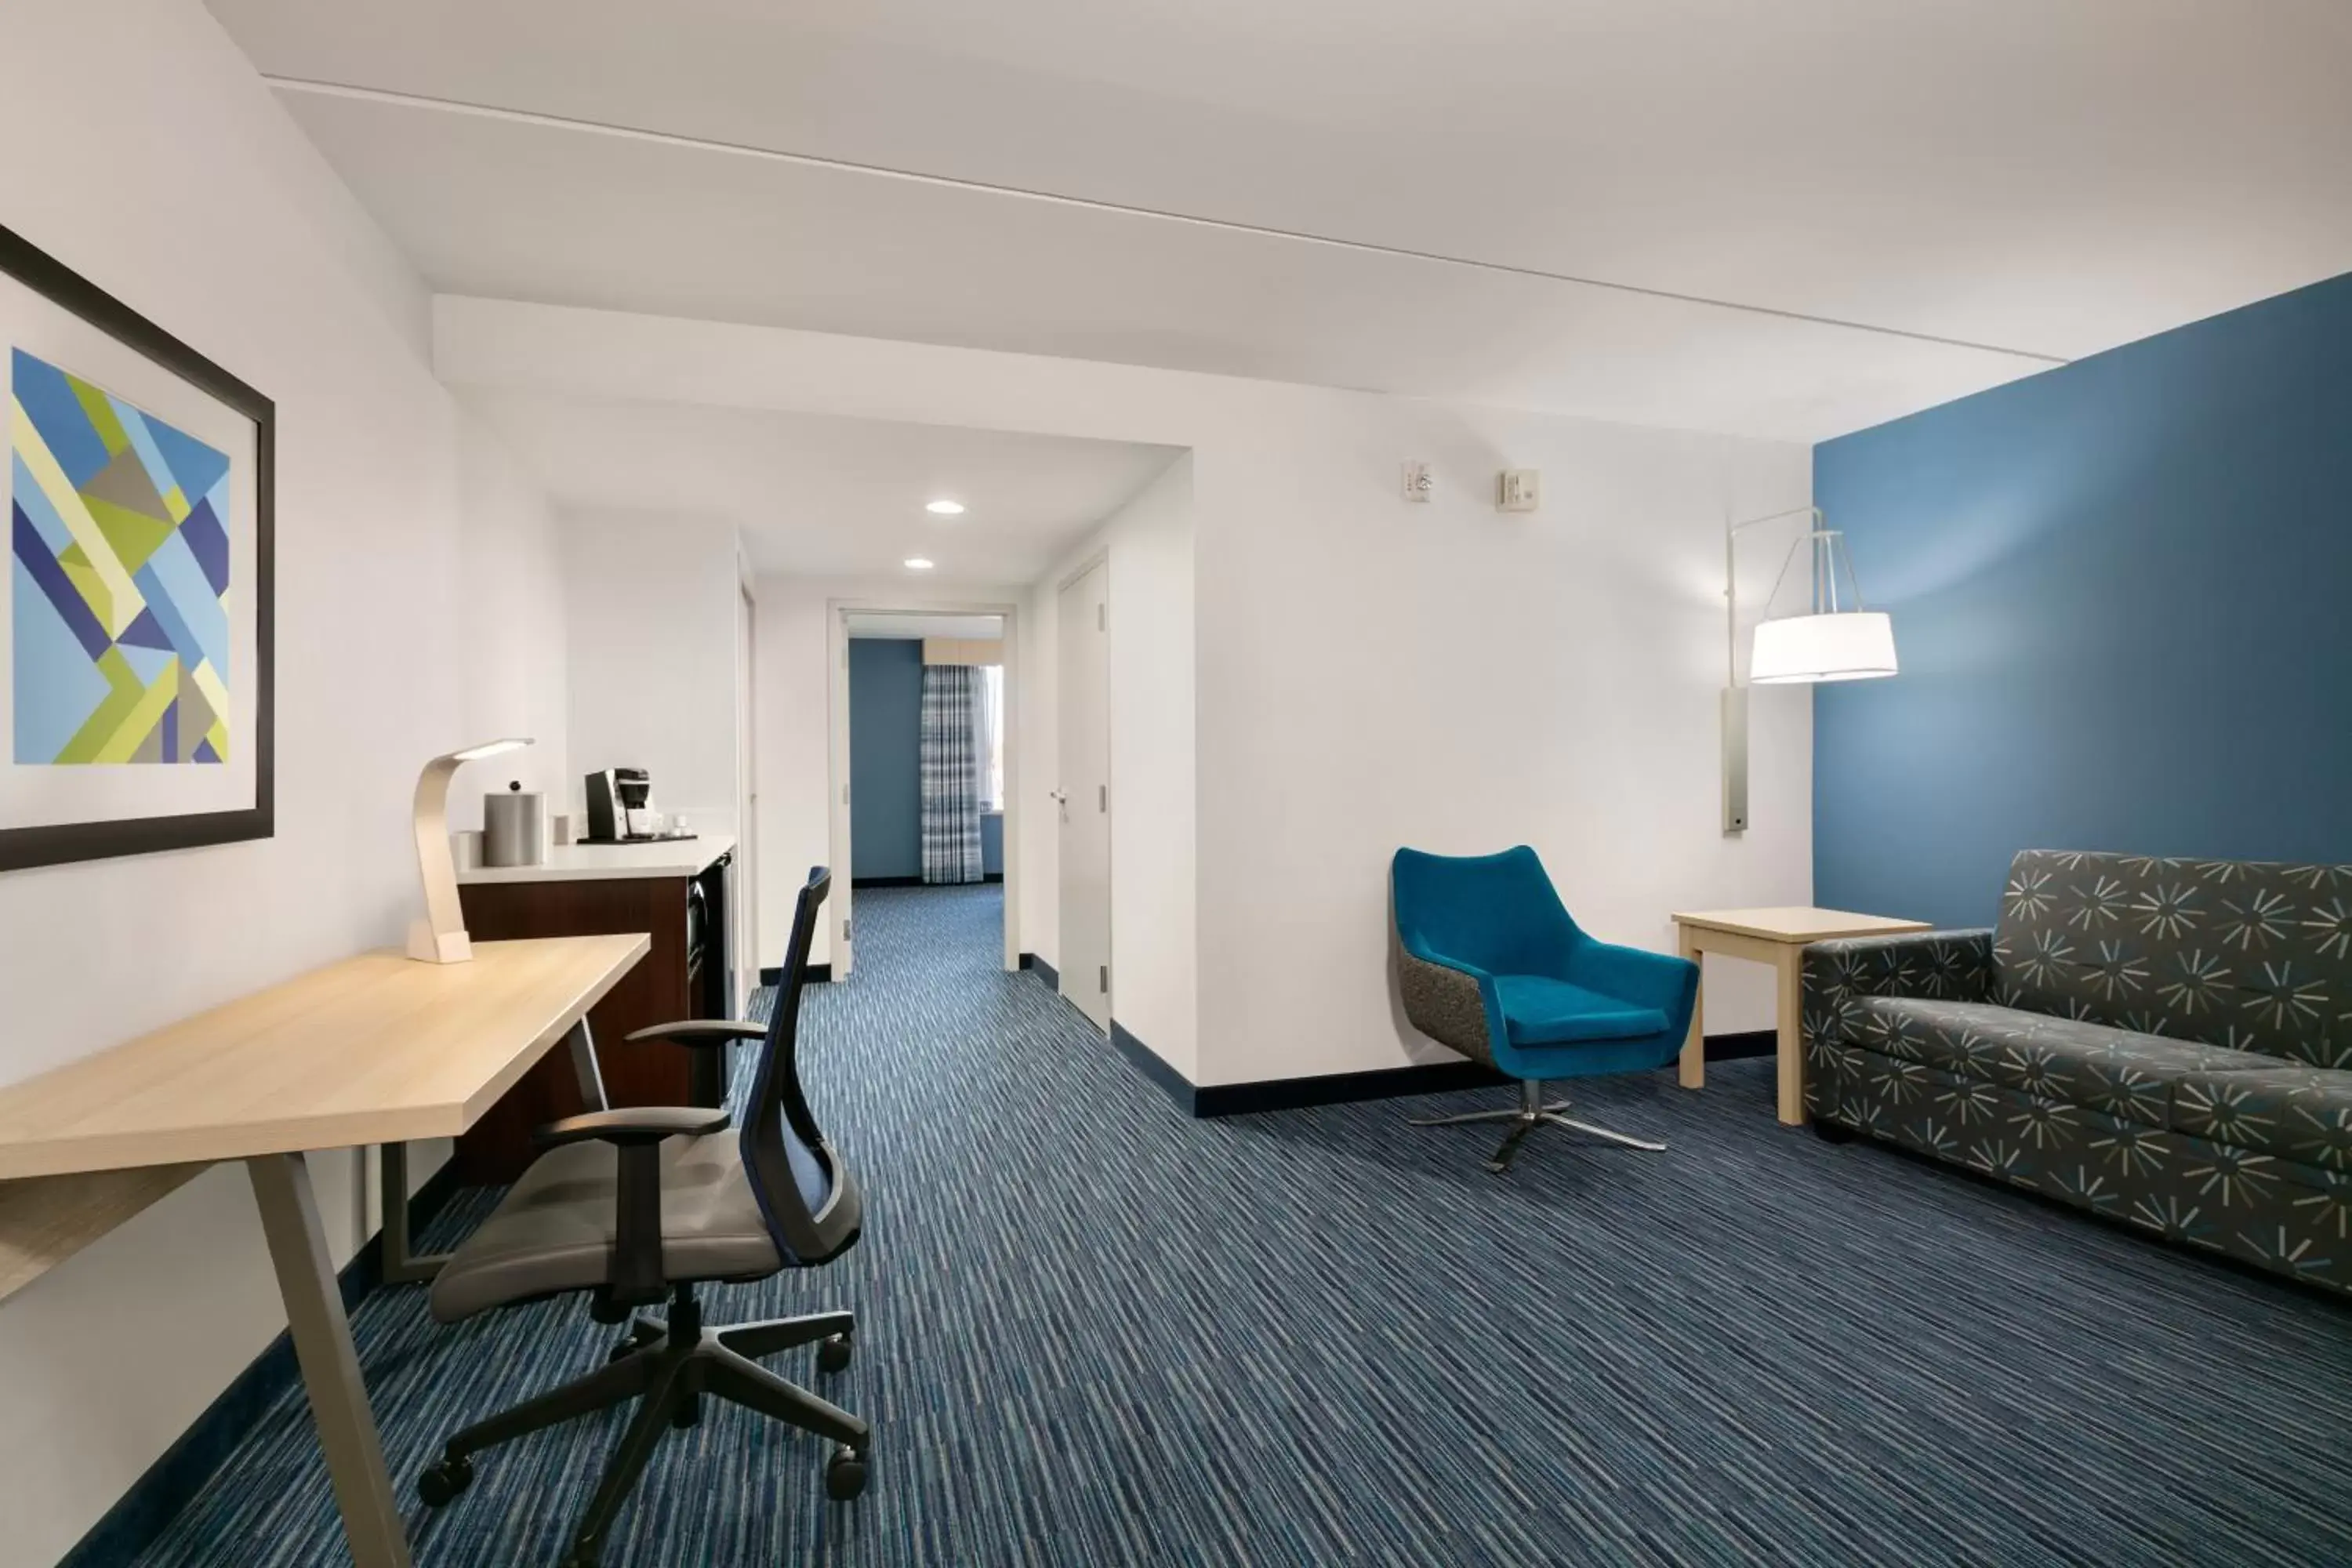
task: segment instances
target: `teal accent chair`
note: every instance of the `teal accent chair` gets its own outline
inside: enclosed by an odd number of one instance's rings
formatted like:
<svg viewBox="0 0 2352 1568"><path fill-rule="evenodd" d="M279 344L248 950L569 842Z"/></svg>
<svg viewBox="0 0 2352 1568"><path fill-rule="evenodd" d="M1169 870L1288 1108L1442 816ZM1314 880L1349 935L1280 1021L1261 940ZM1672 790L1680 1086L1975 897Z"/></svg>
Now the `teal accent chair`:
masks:
<svg viewBox="0 0 2352 1568"><path fill-rule="evenodd" d="M1393 857L1391 882L1400 984L1407 1018L1430 1037L1520 1081L1523 1100L1517 1108L1413 1121L1419 1127L1505 1121L1515 1124L1486 1168L1505 1173L1527 1135L1543 1124L1570 1129L1654 1152L1665 1147L1567 1118L1568 1101L1546 1102L1543 1085L1553 1080L1656 1069L1675 1059L1685 1044L1697 994L1699 970L1689 960L1600 942L1580 929L1564 907L1534 849L1522 846L1495 855L1450 858L1404 847Z"/></svg>

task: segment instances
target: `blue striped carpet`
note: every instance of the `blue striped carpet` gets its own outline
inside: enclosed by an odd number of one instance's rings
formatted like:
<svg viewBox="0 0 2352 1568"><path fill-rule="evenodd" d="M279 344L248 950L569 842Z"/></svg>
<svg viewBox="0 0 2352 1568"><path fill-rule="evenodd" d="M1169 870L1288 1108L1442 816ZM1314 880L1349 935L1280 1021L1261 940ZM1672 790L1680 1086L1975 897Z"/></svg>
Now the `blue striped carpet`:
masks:
<svg viewBox="0 0 2352 1568"><path fill-rule="evenodd" d="M613 1539L616 1564L1520 1564L1567 1563L2312 1563L2352 1561L2352 1317L2334 1302L2173 1251L1872 1147L1830 1148L1772 1121L1769 1061L1727 1065L1696 1097L1658 1074L1580 1094L1596 1120L1672 1142L1663 1157L1538 1135L1507 1181L1478 1169L1493 1129L1408 1130L1403 1112L1474 1105L1466 1096L1189 1122L1031 977L997 972L999 889L862 892L859 975L808 994L812 1095L867 1190L866 1242L830 1269L710 1293L714 1321L850 1304L864 1325L856 1364L823 1387L877 1425L874 1485L851 1506L823 1500L820 1444L725 1407L670 1440ZM378 1294L354 1328L403 1489L446 1431L595 1364L607 1338L574 1300L523 1308L445 1331L412 1289ZM174 1568L277 1568L345 1562L299 1394L281 1405L144 1561ZM420 1568L551 1562L618 1429L618 1418L546 1434L484 1458L474 1489L443 1513L409 1509ZM445 1216L443 1236L485 1211L475 1194Z"/></svg>

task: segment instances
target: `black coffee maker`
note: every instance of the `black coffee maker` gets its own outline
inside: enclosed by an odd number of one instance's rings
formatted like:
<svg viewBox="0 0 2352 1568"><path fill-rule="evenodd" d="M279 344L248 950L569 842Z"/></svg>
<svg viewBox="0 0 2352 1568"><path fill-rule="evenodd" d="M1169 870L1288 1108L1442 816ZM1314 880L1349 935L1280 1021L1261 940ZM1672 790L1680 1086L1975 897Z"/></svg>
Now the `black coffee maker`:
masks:
<svg viewBox="0 0 2352 1568"><path fill-rule="evenodd" d="M638 843L693 837L690 833L677 832L656 833L645 830L644 817L650 795L650 773L638 768L614 768L586 774L587 831L582 843Z"/></svg>

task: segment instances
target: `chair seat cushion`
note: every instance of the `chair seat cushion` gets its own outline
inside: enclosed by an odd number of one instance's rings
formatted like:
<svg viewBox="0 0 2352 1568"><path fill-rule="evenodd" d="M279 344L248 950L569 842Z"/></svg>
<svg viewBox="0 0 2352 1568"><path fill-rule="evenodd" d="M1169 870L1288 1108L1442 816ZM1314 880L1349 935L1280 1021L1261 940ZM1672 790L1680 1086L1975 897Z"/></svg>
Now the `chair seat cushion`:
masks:
<svg viewBox="0 0 2352 1568"><path fill-rule="evenodd" d="M1496 977L1496 991L1511 1044L1526 1047L1640 1038L1663 1033L1668 1026L1664 1015L1657 1009L1637 1006L1566 982L1543 976L1502 974Z"/></svg>
<svg viewBox="0 0 2352 1568"><path fill-rule="evenodd" d="M2352 1172L2352 1071L2296 1067L2274 1067L2273 1070L2254 1072L2190 1072L2176 1087L2172 1128L2211 1142L2267 1153L2331 1172Z"/></svg>
<svg viewBox="0 0 2352 1568"><path fill-rule="evenodd" d="M618 1157L611 1144L585 1142L552 1149L533 1162L490 1215L457 1250L434 1281L429 1303L435 1319L449 1323L503 1304L559 1292L589 1289L608 1282L616 1232ZM663 1268L671 1281L751 1279L777 1272L783 1264L741 1168L738 1138L731 1131L698 1138L673 1138L661 1145Z"/></svg>
<svg viewBox="0 0 2352 1568"><path fill-rule="evenodd" d="M1911 998L1859 998L1859 1042L1872 1051L2007 1088L2039 1099L2076 1104L2154 1128L2168 1127L2176 1086L2190 1073L2230 1074L2279 1069L2276 1058L1987 1004Z"/></svg>

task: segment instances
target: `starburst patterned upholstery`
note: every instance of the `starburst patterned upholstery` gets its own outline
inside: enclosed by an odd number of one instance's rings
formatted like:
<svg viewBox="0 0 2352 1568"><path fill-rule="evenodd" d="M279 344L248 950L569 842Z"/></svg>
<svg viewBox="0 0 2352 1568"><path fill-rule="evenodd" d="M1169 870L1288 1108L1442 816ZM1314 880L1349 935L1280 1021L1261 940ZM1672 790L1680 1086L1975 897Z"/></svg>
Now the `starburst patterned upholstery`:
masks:
<svg viewBox="0 0 2352 1568"><path fill-rule="evenodd" d="M2352 867L2184 859L2037 850L2015 858L1996 929L1821 942L1806 952L1803 1008L1811 1113L2183 1242L2352 1291Z"/></svg>

